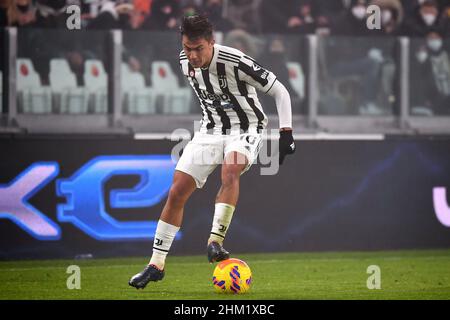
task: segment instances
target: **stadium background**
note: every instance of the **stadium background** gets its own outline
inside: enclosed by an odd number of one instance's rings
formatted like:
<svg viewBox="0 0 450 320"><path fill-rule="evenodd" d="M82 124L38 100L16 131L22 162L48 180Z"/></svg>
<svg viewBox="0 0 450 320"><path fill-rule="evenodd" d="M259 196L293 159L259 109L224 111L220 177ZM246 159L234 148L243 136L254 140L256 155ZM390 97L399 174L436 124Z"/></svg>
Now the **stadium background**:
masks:
<svg viewBox="0 0 450 320"><path fill-rule="evenodd" d="M70 222L60 221L56 210L69 200L59 193L58 181L74 177L78 170L94 159L122 156L168 155L176 142L167 138L174 129L185 128L192 132L199 113L194 96L179 72L177 57L181 48L177 28L179 15L207 11L217 27L217 42L240 48L277 74L292 94L294 121L298 150L275 176L261 176L259 164L242 179L242 196L227 242L233 252L321 251L450 248L450 228L437 218L432 190L437 187L450 188L450 118L449 1L331 1L212 1L68 1L1 1L1 55L0 188L0 259L50 258L70 258L84 254L107 257L150 254L152 237L124 241L121 237L103 242ZM8 210L19 202L5 195L6 187L30 167L46 162L58 166L58 172L29 199L30 203L61 229L58 239L39 240L8 216ZM173 246L173 255L203 254L212 216L213 200L220 182L216 171L204 189L196 193L188 204L181 237ZM164 201L136 208L113 208L110 203L112 190L133 189L140 181L136 174L122 172L104 183L100 191L106 213L120 222L157 220ZM382 30L368 30L353 8L377 3L394 17ZM65 7L74 3L82 6L82 31L67 30ZM261 97L273 129L277 125L276 108L271 98ZM436 39L443 39L442 48L432 49ZM427 16L437 16L430 25Z"/></svg>

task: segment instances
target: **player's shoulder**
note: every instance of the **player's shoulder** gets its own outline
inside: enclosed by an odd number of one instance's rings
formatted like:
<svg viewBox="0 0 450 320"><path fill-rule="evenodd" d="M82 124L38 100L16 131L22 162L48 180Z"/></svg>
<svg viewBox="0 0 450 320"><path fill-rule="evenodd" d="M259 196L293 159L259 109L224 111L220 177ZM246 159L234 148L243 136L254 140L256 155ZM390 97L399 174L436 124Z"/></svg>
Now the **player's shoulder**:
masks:
<svg viewBox="0 0 450 320"><path fill-rule="evenodd" d="M239 58L240 58L246 55L241 51L235 48L223 45L216 44L214 45L219 51L219 53L232 55Z"/></svg>
<svg viewBox="0 0 450 320"><path fill-rule="evenodd" d="M221 61L227 63L232 63L239 64L241 61L245 56L245 54L241 51L235 48L234 48L227 46L216 44L215 43L215 48L219 49L218 50L218 61Z"/></svg>
<svg viewBox="0 0 450 320"><path fill-rule="evenodd" d="M179 56L179 60L180 68L183 74L186 76L188 75L188 71L189 67L188 66L189 62L187 57L183 50L181 50Z"/></svg>
<svg viewBox="0 0 450 320"><path fill-rule="evenodd" d="M184 59L182 60L186 59L187 61L187 57L184 51L185 50L181 50L179 54L179 58L180 60Z"/></svg>
<svg viewBox="0 0 450 320"><path fill-rule="evenodd" d="M219 60L221 59L228 62L234 62L238 64L245 64L250 66L257 62L254 59L243 52L242 51L235 48L221 45L216 45L219 50L218 58Z"/></svg>
<svg viewBox="0 0 450 320"><path fill-rule="evenodd" d="M185 53L184 54L184 50L181 50L180 54L179 55L179 60L180 66L183 71L184 74L185 72L184 70L186 69L189 62L188 63L188 59Z"/></svg>

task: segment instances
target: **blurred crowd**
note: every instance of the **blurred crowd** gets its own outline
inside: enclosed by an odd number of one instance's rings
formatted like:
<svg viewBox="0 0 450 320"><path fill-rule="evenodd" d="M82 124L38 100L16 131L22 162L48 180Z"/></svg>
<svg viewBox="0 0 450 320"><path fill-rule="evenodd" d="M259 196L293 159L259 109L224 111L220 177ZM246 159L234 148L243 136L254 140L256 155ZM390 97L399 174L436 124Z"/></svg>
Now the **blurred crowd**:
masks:
<svg viewBox="0 0 450 320"><path fill-rule="evenodd" d="M180 16L206 12L218 31L226 32L234 29L239 29L252 33L290 33L299 34L320 33L346 35L388 35L425 36L431 31L435 31L445 36L450 33L450 0L284 0L280 1L274 0L114 0L0 0L0 26L66 28L67 13L66 8L71 5L78 5L81 9L82 27L90 29L138 29L163 31L179 29ZM366 25L366 8L371 5L378 5L381 10L381 30L369 30Z"/></svg>
<svg viewBox="0 0 450 320"><path fill-rule="evenodd" d="M432 114L450 114L450 6L450 0L114 0L0 0L0 26L14 26L30 29L19 35L18 56L30 57L43 85L49 85L50 60L58 56L67 59L79 85L83 87L84 62L89 59L101 59L105 64L105 69L109 70L108 61L101 35L92 31L88 47L83 34L75 33L68 39L62 37L56 42L47 41L48 34L40 32L39 28L66 29L68 17L67 8L76 4L81 10L81 28L91 30L121 29L125 30L178 31L181 16L199 13L207 14L217 30L223 32L222 43L239 49L256 58L268 66L289 86L294 73L299 75L303 70L287 69L287 63L305 56L291 49L297 47L292 37L285 41L284 35L311 34L353 36L347 39L328 37L318 49L319 79L327 79L332 81L320 81L324 88L318 105L321 112L337 114L341 100L342 113L381 114L386 112L381 106L395 107L398 103L398 93L395 85L399 70L396 64L398 47L383 36L407 36L413 38L410 48L411 104L417 113ZM153 60L168 60L173 70L178 69L178 61L169 58L172 50L177 50L179 44L168 44L167 39L154 37L150 42L133 32L134 38L128 34L124 41L123 60L133 72L144 74L147 85L153 85L150 77ZM367 26L367 9L371 4L380 7L381 19L380 29L370 30ZM289 88L293 95L293 102L305 108L303 87L300 83L296 88ZM181 85L184 80L180 73L175 73ZM300 67L306 65L305 61L298 61ZM165 46L154 45L164 40ZM347 110L354 103L354 108Z"/></svg>

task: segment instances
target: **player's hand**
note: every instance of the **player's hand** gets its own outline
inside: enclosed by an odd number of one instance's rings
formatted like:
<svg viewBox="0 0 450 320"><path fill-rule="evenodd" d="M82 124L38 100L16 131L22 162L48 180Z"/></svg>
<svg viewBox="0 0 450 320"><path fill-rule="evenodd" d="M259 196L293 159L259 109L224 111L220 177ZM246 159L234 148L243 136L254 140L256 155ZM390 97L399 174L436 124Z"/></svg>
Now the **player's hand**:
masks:
<svg viewBox="0 0 450 320"><path fill-rule="evenodd" d="M282 130L281 132L280 130L279 147L279 164L282 165L285 157L289 155L294 153L296 148L294 140L292 134L292 130Z"/></svg>

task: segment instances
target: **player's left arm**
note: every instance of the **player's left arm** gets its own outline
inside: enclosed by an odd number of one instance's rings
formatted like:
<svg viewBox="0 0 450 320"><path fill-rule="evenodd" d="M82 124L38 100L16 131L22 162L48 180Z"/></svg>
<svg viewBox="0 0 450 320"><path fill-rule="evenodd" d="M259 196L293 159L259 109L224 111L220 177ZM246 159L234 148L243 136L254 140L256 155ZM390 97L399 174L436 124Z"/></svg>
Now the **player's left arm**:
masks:
<svg viewBox="0 0 450 320"><path fill-rule="evenodd" d="M267 93L272 96L275 100L279 119L280 135L279 140L279 164L283 164L284 159L286 155L293 154L296 148L292 133L292 115L291 100L290 95L288 91L284 85L280 81L276 80L271 88Z"/></svg>
<svg viewBox="0 0 450 320"><path fill-rule="evenodd" d="M273 73L267 70L250 57L245 56L240 60L239 69L243 71L246 76L245 81L254 87L258 90L270 95L275 99L279 120L280 135L279 140L279 163L282 164L286 155L295 153L295 144L292 133L292 111L290 94L284 85L279 81Z"/></svg>

